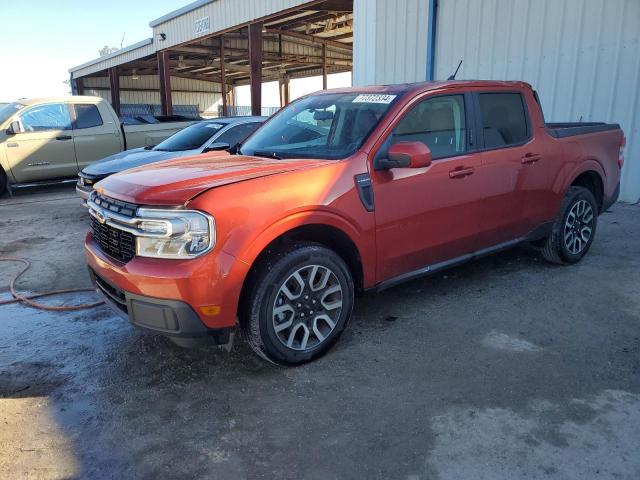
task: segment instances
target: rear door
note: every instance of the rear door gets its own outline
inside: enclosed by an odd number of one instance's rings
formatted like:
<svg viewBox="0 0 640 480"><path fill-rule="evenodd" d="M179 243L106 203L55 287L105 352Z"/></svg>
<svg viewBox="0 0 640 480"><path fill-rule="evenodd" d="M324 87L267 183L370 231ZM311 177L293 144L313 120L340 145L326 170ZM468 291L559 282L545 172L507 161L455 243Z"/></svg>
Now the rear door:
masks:
<svg viewBox="0 0 640 480"><path fill-rule="evenodd" d="M501 90L503 91L475 91L474 96L478 114L477 118L482 164L489 177L483 202L481 226L478 239L478 248L480 249L502 244L526 235L536 226L536 213L541 197L548 188L547 181L548 173L539 165L545 154L544 141L534 134L531 119L525 99L520 91Z"/></svg>
<svg viewBox="0 0 640 480"><path fill-rule="evenodd" d="M420 141L432 149L433 163L425 168L398 168L385 171L371 171L375 198L376 236L378 256L378 282L462 256L475 250L486 176L482 169L480 156L475 151L475 144L470 127L473 123L471 95L453 94L426 97L415 102L395 126L375 155L384 156L392 144L404 141Z"/></svg>
<svg viewBox="0 0 640 480"><path fill-rule="evenodd" d="M69 177L75 176L78 172L76 161L72 133L71 117L66 103L49 103L28 107L18 115L17 119L20 124L21 132L7 139L6 146L6 153L12 172L18 183Z"/></svg>
<svg viewBox="0 0 640 480"><path fill-rule="evenodd" d="M75 147L78 169L82 170L90 163L121 151L121 137L119 127L107 112L101 112L97 104L73 103L71 107L73 116L73 140Z"/></svg>

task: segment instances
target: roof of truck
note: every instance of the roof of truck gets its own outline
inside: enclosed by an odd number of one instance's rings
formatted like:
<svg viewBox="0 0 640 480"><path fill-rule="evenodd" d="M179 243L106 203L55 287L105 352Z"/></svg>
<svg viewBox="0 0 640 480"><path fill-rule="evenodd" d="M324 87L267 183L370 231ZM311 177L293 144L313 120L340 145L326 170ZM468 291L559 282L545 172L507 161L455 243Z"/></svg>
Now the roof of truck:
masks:
<svg viewBox="0 0 640 480"><path fill-rule="evenodd" d="M58 96L35 98L24 98L14 101L23 105L28 106L36 104L52 103L65 102L73 103L80 102L91 102L96 103L104 100L103 98L95 96L75 96L68 95L64 96Z"/></svg>
<svg viewBox="0 0 640 480"><path fill-rule="evenodd" d="M531 85L522 81L507 81L485 80L447 80L445 81L417 82L413 83L393 84L343 88L327 90L328 93L357 92L377 94L398 94L416 90L422 91L442 89L448 87L458 87L463 88L467 87L502 88L506 87L517 88L531 88Z"/></svg>

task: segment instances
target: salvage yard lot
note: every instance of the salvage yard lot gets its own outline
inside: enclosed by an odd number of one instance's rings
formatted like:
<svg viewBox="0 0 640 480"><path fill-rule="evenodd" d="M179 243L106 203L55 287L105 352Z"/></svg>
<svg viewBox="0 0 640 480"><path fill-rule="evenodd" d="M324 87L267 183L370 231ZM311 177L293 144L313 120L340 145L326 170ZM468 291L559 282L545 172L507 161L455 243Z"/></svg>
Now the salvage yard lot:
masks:
<svg viewBox="0 0 640 480"><path fill-rule="evenodd" d="M552 267L523 247L356 301L354 318L335 348L319 361L297 368L276 367L259 361L242 342L237 342L230 354L213 347L185 351L164 338L136 331L105 307L70 313L47 313L16 305L0 307L0 478L192 478L197 476L210 478L391 479L640 478L640 258L640 207L618 204L601 217L593 249L581 263L572 267ZM0 255L27 258L34 263L19 285L33 291L89 286L82 248L88 215L71 188L61 187L0 199ZM7 283L19 267L0 262L0 299L8 298ZM92 294L64 298L73 303L94 299Z"/></svg>

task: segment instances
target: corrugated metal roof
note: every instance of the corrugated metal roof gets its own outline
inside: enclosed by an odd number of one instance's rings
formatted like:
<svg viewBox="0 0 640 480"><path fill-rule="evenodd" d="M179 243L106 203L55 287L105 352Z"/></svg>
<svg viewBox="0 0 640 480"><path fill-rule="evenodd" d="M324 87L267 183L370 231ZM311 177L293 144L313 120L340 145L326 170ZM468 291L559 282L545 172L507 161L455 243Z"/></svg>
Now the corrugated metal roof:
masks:
<svg viewBox="0 0 640 480"><path fill-rule="evenodd" d="M175 10L154 20L149 23L149 26L153 28L158 25L166 22L173 19L197 9L202 6L213 2L218 0L197 0L185 6Z"/></svg>
<svg viewBox="0 0 640 480"><path fill-rule="evenodd" d="M436 78L447 78L455 69L461 59L463 64L457 78L500 79L515 79L527 81L538 91L547 121L600 121L620 123L627 137L626 162L623 171L621 199L635 203L640 197L640 30L640 0L483 0L439 0L436 38Z"/></svg>
<svg viewBox="0 0 640 480"><path fill-rule="evenodd" d="M159 23L153 22L154 38L157 33L163 33L167 36L164 41L158 42L156 46L158 50L167 48L190 41L194 39L244 25L252 21L272 15L301 5L317 3L318 0L263 0L257 1L215 0L201 3L195 2L189 5L190 8L179 14L175 15L169 14L166 19ZM203 23L195 23L208 18L207 28L203 28Z"/></svg>
<svg viewBox="0 0 640 480"><path fill-rule="evenodd" d="M86 75L144 57L155 53L153 38L148 38L104 56L97 58L78 66L69 69L69 72L73 74L74 78Z"/></svg>

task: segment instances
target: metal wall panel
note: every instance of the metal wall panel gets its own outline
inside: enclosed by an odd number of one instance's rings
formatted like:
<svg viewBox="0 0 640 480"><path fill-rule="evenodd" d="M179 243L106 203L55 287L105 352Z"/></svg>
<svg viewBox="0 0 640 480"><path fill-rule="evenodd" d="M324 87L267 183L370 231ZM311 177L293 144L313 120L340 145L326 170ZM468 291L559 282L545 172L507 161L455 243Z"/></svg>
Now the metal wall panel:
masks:
<svg viewBox="0 0 640 480"><path fill-rule="evenodd" d="M354 0L354 65L353 69L354 85L363 85L422 81L426 80L427 42L429 0Z"/></svg>
<svg viewBox="0 0 640 480"><path fill-rule="evenodd" d="M200 113L210 115L217 115L218 107L221 103L220 84L216 83L178 77L171 77L172 93L172 101L174 105L197 105ZM127 76L120 76L120 98L122 104L160 104L159 85L159 77L152 75L144 75L135 80ZM98 96L111 102L108 77L88 77L84 79L85 94ZM140 89L138 90L123 90L121 89Z"/></svg>
<svg viewBox="0 0 640 480"><path fill-rule="evenodd" d="M436 37L436 79L445 79L454 71L459 61L464 60L458 79L494 79L523 80L533 85L539 93L547 121L603 121L620 123L627 137L626 162L623 171L621 200L636 202L640 197L640 62L640 0L439 0Z"/></svg>
<svg viewBox="0 0 640 480"><path fill-rule="evenodd" d="M152 23L154 38L160 33L166 34L166 39L156 44L156 49L163 49L190 41L194 39L245 24L254 20L277 13L281 11L309 3L315 3L308 0L218 0L203 5L193 10L158 24ZM209 29L196 33L196 21L200 20L209 17Z"/></svg>

